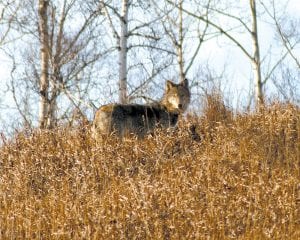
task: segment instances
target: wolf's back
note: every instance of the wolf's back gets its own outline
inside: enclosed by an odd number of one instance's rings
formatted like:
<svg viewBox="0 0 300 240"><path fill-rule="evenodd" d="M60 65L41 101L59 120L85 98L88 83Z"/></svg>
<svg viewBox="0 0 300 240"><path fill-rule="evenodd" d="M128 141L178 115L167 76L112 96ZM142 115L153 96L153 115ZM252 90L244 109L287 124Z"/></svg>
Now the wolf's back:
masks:
<svg viewBox="0 0 300 240"><path fill-rule="evenodd" d="M165 128L175 126L177 122L178 118L178 114L169 112L162 106L158 104L156 105L148 105L130 104L126 105L120 104L111 104L102 106L97 112L95 116L94 123L94 128L98 131L103 134L108 134L114 132L118 135L121 136L131 133L137 134L139 136L143 136L147 133L152 131L156 126L160 126Z"/></svg>

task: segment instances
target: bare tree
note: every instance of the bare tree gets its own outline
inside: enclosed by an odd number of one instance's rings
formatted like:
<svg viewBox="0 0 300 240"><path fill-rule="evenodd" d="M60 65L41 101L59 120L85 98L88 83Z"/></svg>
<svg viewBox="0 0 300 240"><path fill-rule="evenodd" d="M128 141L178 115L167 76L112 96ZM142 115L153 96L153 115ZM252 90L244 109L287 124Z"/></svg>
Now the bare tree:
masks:
<svg viewBox="0 0 300 240"><path fill-rule="evenodd" d="M127 54L128 48L127 44L128 40L128 13L130 4L128 0L122 0L121 7L121 12L119 13L116 8L114 8L109 4L102 1L101 2L105 14L107 18L112 32L117 41L117 46L119 58L118 65L119 63L119 103L127 103ZM109 9L113 11L114 15L118 17L120 24L120 33L118 33L117 28L113 23L111 14L109 11Z"/></svg>
<svg viewBox="0 0 300 240"><path fill-rule="evenodd" d="M208 26L207 22L201 29L201 27L191 23L191 18L184 11L184 4L187 3L187 5L191 6L191 2L181 0L170 3L166 2L162 3L158 1L152 1L156 8L156 12L160 18L160 22L163 27L164 33L163 37L169 39L172 47L169 51L175 50L173 54L177 57L176 65L177 65L179 76L180 81L183 81L186 77L194 62L198 54L207 34ZM202 11L204 11L207 17L207 11L210 4L210 0L206 1L206 7L202 8ZM188 53L185 52L188 48Z"/></svg>
<svg viewBox="0 0 300 240"><path fill-rule="evenodd" d="M135 0L109 1L101 1L104 13L109 27L109 31L115 40L118 58L118 84L119 102L126 103L136 98L138 92L143 88L164 69L167 67L163 62L160 66L157 66L160 61L154 60L155 51L157 52L168 51L165 49L160 47L159 44L160 36L158 32L157 25L159 20L157 16L153 15L152 8L149 3ZM148 76L143 79L135 79L131 82L129 78L134 79L131 73L136 71ZM150 67L146 65L146 58L148 61L147 65L153 65Z"/></svg>
<svg viewBox="0 0 300 240"><path fill-rule="evenodd" d="M116 48L118 49L119 61L118 59L119 71L119 77L118 75L119 81L118 85L119 87L118 91L119 93L119 103L128 103L128 89L127 91L128 85L127 80L128 68L127 64L128 46L128 39L130 35L128 31L128 22L129 24L128 15L129 9L132 2L127 0L122 0L121 5L121 12L118 11L118 4L116 7L109 4L103 1L101 1L106 16L110 27L113 34L116 40ZM118 31L117 23L113 22L113 18L115 15L120 25L120 31Z"/></svg>
<svg viewBox="0 0 300 240"><path fill-rule="evenodd" d="M287 16L283 13L279 14L274 0L271 0L269 6L268 6L262 1L260 1L265 10L269 16L274 22L275 27L278 34L279 38L287 52L294 61L296 65L300 70L300 61L298 57L296 56L295 52L297 47L300 43L300 32L298 26L300 21L300 17L298 19Z"/></svg>
<svg viewBox="0 0 300 240"><path fill-rule="evenodd" d="M298 27L300 20L299 16L291 16L281 9L285 9L286 3L284 2L279 6L274 0L270 0L268 6L264 1L260 1L261 5L263 6L265 11L271 19L270 24L272 24L277 34L276 34L278 45L281 45L283 53L282 60L278 62L278 66L279 70L271 77L273 83L278 90L281 96L286 100L299 101L299 88L300 64L300 60L297 54L298 49L300 44L300 32ZM285 63L283 60L286 59Z"/></svg>
<svg viewBox="0 0 300 240"><path fill-rule="evenodd" d="M0 46L11 59L11 73L6 84L22 123L38 125L42 128L50 128L71 118L78 113L87 112L91 115L95 105L114 100L117 95L120 102L125 103L133 101L149 101L163 91L160 83L171 77L178 76L181 82L185 77L194 78L201 62L205 62L206 56L201 55L203 43L217 37L221 42L225 39L234 44L246 57L252 65L251 70L255 80L255 97L257 105L261 105L264 100L267 80L271 79L282 93L284 89L283 82L279 77L278 70L290 74L291 86L295 84L299 62L297 46L300 42L296 23L279 18L275 7L278 3L272 0L268 2L251 0L240 5L233 1L194 0L158 1L122 0L87 0L25 0L2 0L0 4L0 30ZM259 22L267 15L273 24L282 50L274 59L275 54L262 48L260 44L261 35ZM283 69L291 63L297 69ZM210 69L215 67L210 62ZM291 96L285 93L286 97Z"/></svg>
<svg viewBox="0 0 300 240"><path fill-rule="evenodd" d="M227 5L227 8L221 7L219 5L216 7L213 5L209 6L210 13L215 13L216 18L221 17L229 19L236 23L232 26L222 26L222 24L212 20L212 14L208 17L203 17L199 12L195 11L185 8L182 9L182 11L200 21L205 22L213 29L219 32L220 36L224 36L237 46L245 55L250 61L252 63L254 76L255 76L255 95L256 105L259 106L264 103L264 92L263 87L279 65L286 57L287 53L283 53L281 57L278 58L268 72L262 78L262 62L260 54L259 33L257 26L257 22L259 18L257 11L256 0L249 0L250 11L248 17L244 15L240 14L240 16L230 13L236 5L232 6ZM252 44L252 49L246 44L237 37L236 31L248 34L250 36ZM175 6L180 10L180 6L172 1L167 1ZM241 12L238 8L237 10Z"/></svg>
<svg viewBox="0 0 300 240"><path fill-rule="evenodd" d="M0 1L0 47L8 43L14 39L13 37L9 39L8 37L10 32L12 29L12 25L15 18L20 8L20 4L15 0L7 0L5 1ZM16 7L11 7L11 5L13 5Z"/></svg>
<svg viewBox="0 0 300 240"><path fill-rule="evenodd" d="M20 14L14 17L13 26L15 31L19 32L21 37L15 42L15 50L11 55L13 58L15 68L12 77L11 86L16 104L22 109L21 104L22 95L30 96L32 103L39 102L38 113L38 124L40 128L50 128L55 126L59 120L68 118L75 108L81 113L81 106L94 108L88 99L88 90L95 84L93 74L97 75L92 70L98 60L105 56L112 49L108 48L104 48L100 37L102 33L101 17L98 17L101 9L99 4L78 0L71 1L65 0L61 1L51 0L28 0L27 4L22 1ZM33 100L37 93L40 101ZM23 89L30 89L31 93L24 92ZM26 84L25 88L18 87ZM34 106L31 111L36 111ZM39 45L39 52L36 50ZM22 49L17 48L22 45ZM39 30L37 33L35 29ZM14 89L12 86L14 82Z"/></svg>
<svg viewBox="0 0 300 240"><path fill-rule="evenodd" d="M178 43L176 43L178 59L179 70L180 74L180 81L183 82L185 78L184 67L183 50L183 42L184 38L183 33L183 13L182 9L183 5L183 0L180 0L179 3L179 14L178 31Z"/></svg>
<svg viewBox="0 0 300 240"><path fill-rule="evenodd" d="M120 103L126 103L127 101L127 48L128 28L128 12L129 4L128 0L122 0L122 8L120 17L121 27L121 32L119 42L120 40L119 47L119 95L119 99Z"/></svg>
<svg viewBox="0 0 300 240"><path fill-rule="evenodd" d="M78 82L76 79L79 73L84 72L85 68L97 61L108 50L106 49L102 51L96 48L90 49L90 44L96 44L96 32L91 32L95 29L93 23L97 18L100 10L99 5L94 5L92 10L90 5L88 9L79 8L78 10L84 14L84 19L77 29L72 33L68 32L67 23L68 18L71 18L72 11L78 6L79 7L80 1L75 1L69 2L65 0L62 3L61 8L57 12L56 7L53 3L50 11L51 19L49 22L51 39L49 44L51 73L50 78L50 84L51 88L48 100L49 105L48 114L48 127L53 127L56 123L57 118L56 114L57 110L57 101L59 96L63 93L71 102L78 111L80 111L79 107L74 98L74 93L71 87L73 82ZM65 68L69 69L66 72Z"/></svg>
<svg viewBox="0 0 300 240"><path fill-rule="evenodd" d="M264 100L263 91L263 86L261 72L261 66L260 51L258 37L257 19L256 2L255 0L250 0L250 4L252 23L252 29L251 33L253 48L253 54L251 58L253 66L255 78L255 92L256 96L255 97L257 105L263 105Z"/></svg>
<svg viewBox="0 0 300 240"><path fill-rule="evenodd" d="M39 105L39 128L46 128L47 124L49 109L48 93L49 83L49 51L50 53L49 45L48 22L48 12L49 0L39 0L38 12L39 18L39 25L40 45L41 71L39 83L39 92L40 96Z"/></svg>

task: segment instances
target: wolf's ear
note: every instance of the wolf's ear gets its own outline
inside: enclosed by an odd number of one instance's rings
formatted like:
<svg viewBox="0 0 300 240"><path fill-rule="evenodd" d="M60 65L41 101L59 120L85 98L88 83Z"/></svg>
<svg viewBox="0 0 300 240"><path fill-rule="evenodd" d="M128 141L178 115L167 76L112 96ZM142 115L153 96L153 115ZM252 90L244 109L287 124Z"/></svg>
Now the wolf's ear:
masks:
<svg viewBox="0 0 300 240"><path fill-rule="evenodd" d="M181 83L184 87L188 88L189 86L188 79L184 79L186 80L182 81L182 83Z"/></svg>
<svg viewBox="0 0 300 240"><path fill-rule="evenodd" d="M166 91L169 91L174 85L174 83L168 80L167 79L166 86Z"/></svg>

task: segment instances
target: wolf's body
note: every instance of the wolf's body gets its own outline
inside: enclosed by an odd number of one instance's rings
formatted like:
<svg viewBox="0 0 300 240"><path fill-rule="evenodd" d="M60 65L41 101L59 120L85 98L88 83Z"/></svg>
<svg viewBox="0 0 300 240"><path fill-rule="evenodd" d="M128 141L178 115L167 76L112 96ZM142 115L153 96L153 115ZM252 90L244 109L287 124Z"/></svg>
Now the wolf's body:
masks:
<svg viewBox="0 0 300 240"><path fill-rule="evenodd" d="M151 133L157 127L167 128L175 126L178 120L179 115L183 113L187 108L190 101L190 93L187 79L181 83L177 84L170 81L167 81L165 93L161 101L157 103L145 105L133 104L110 104L102 106L97 111L93 123L93 128L94 136L97 137L99 133L103 135L107 135L114 133L118 136L123 137L127 135L134 134L140 137L144 137L147 133Z"/></svg>

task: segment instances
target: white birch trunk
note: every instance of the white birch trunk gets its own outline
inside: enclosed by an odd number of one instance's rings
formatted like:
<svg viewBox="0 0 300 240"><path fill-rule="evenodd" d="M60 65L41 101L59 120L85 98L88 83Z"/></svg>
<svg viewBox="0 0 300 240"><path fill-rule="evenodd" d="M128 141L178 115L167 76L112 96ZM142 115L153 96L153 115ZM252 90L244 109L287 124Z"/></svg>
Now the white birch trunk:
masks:
<svg viewBox="0 0 300 240"><path fill-rule="evenodd" d="M62 79L60 75L61 61L62 44L63 40L63 36L64 24L66 17L66 8L67 2L68 1L64 0L60 12L60 17L58 27L58 34L56 39L56 43L55 45L56 47L54 57L52 52L52 55L51 53L52 71L52 75L49 79L51 87L51 97L50 95L48 96L49 100L48 113L48 122L47 124L49 128L53 128L57 126L57 98L62 90ZM54 25L56 23L50 23Z"/></svg>
<svg viewBox="0 0 300 240"><path fill-rule="evenodd" d="M182 9L183 1L181 0L179 3L179 38L177 48L178 61L179 69L180 78L180 82L183 82L185 79L184 66L183 49L183 22L182 13L183 13Z"/></svg>
<svg viewBox="0 0 300 240"><path fill-rule="evenodd" d="M262 105L264 101L263 92L263 87L261 75L261 64L260 59L259 44L258 39L257 20L256 5L255 0L250 0L251 13L252 19L252 34L253 54L252 63L254 72L255 80L255 92L256 106L258 107Z"/></svg>
<svg viewBox="0 0 300 240"><path fill-rule="evenodd" d="M125 104L123 103L127 103L127 48L128 28L128 0L122 0L121 24L120 44L119 45L119 102Z"/></svg>
<svg viewBox="0 0 300 240"><path fill-rule="evenodd" d="M49 105L48 97L49 79L48 75L49 65L49 48L48 41L49 43L48 28L48 18L47 14L48 4L48 0L39 0L38 7L39 20L40 42L40 46L41 68L41 72L39 86L40 99L39 100L39 128L47 128L48 108L48 103Z"/></svg>

